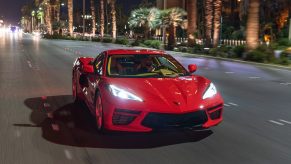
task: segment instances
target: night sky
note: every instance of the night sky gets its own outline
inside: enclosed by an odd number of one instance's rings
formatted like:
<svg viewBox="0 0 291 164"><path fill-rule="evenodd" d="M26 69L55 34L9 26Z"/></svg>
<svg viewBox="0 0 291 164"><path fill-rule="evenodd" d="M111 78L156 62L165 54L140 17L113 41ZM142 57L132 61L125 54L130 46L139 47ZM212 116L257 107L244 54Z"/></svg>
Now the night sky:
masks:
<svg viewBox="0 0 291 164"><path fill-rule="evenodd" d="M4 15L4 20L7 21L8 21L13 24L15 24L19 21L21 13L20 10L22 5L33 2L33 0L0 0L0 17L3 17Z"/></svg>
<svg viewBox="0 0 291 164"><path fill-rule="evenodd" d="M21 15L21 14L20 10L22 5L33 2L33 0L0 0L0 18L4 17L4 19L5 21L15 25L20 19ZM117 0L118 3L124 3L124 7L127 9L128 9L133 6L138 4L143 0ZM73 0L80 3L83 1L79 0ZM86 1L88 1L87 5L89 5L89 0ZM80 4L76 4L77 6Z"/></svg>

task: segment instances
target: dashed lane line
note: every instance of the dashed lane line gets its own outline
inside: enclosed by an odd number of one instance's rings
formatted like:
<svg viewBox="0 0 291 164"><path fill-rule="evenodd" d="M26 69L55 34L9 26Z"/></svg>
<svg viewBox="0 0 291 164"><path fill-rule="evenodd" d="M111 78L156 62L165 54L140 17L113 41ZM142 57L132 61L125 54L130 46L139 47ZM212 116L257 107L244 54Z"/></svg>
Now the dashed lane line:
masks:
<svg viewBox="0 0 291 164"><path fill-rule="evenodd" d="M29 67L32 68L32 65L30 61L27 61Z"/></svg>
<svg viewBox="0 0 291 164"><path fill-rule="evenodd" d="M262 77L258 77L254 76L255 77L247 77L250 79L260 79Z"/></svg>
<svg viewBox="0 0 291 164"><path fill-rule="evenodd" d="M276 124L281 126L285 125L283 123L272 120L267 120L270 122L274 124Z"/></svg>
<svg viewBox="0 0 291 164"><path fill-rule="evenodd" d="M230 105L225 103L224 106L228 107L232 106Z"/></svg>
<svg viewBox="0 0 291 164"><path fill-rule="evenodd" d="M67 159L71 160L73 158L71 152L69 150L65 149L64 152Z"/></svg>
<svg viewBox="0 0 291 164"><path fill-rule="evenodd" d="M231 102L230 102L228 104L233 106L237 106L239 105Z"/></svg>
<svg viewBox="0 0 291 164"><path fill-rule="evenodd" d="M280 83L281 85L285 85L286 86L291 85L291 83L289 82L285 82L287 83Z"/></svg>
<svg viewBox="0 0 291 164"><path fill-rule="evenodd" d="M291 124L291 122L290 121L282 120L284 119L279 119L279 121L280 121L287 124Z"/></svg>

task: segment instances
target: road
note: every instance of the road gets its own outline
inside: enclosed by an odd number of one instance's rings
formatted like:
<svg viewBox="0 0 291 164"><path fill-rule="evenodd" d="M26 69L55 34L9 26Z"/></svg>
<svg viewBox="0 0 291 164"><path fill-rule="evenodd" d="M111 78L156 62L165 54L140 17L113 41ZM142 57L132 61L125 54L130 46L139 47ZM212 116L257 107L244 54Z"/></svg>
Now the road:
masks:
<svg viewBox="0 0 291 164"><path fill-rule="evenodd" d="M72 103L71 88L71 68L75 58L79 56L95 56L102 51L113 48L123 48L117 45L86 42L36 39L27 34L20 35L2 34L0 36L0 148L0 164L7 164L96 164L151 164L156 163L174 164L231 163L264 164L273 163L284 164L291 163L291 72L283 69L270 68L247 64L204 58L192 58L177 54L172 54L186 66L191 63L198 64L197 74L205 76L213 81L225 99L224 120L222 124L207 131L198 131L182 130L144 134L116 133L105 135L99 135L94 129L91 117L82 105L77 106Z"/></svg>

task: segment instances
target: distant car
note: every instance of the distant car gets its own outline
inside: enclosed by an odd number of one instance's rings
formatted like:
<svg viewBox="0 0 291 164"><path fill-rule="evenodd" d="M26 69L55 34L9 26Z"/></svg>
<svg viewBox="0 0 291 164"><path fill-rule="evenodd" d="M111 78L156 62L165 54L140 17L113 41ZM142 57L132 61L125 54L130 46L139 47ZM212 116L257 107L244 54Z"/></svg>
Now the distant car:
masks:
<svg viewBox="0 0 291 164"><path fill-rule="evenodd" d="M222 116L224 101L212 82L204 77L192 74L198 67L194 64L189 65L187 70L176 60L172 56L168 55L161 51L149 50L109 50L103 52L95 58L89 57L81 57L77 58L73 66L72 79L72 86L73 96L76 102L84 101L90 111L96 119L96 124L99 131L107 130L120 131L143 132L149 132L155 130L193 127L208 128L217 125L223 120Z"/></svg>
<svg viewBox="0 0 291 164"><path fill-rule="evenodd" d="M10 29L10 31L14 33L15 32L17 31L17 27L15 26L11 26Z"/></svg>

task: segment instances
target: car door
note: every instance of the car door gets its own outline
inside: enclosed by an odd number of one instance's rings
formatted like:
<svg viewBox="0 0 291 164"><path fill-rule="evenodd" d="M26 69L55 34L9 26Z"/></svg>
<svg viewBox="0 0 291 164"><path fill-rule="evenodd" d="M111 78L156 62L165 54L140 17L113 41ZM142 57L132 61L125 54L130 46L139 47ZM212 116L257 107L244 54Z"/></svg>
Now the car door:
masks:
<svg viewBox="0 0 291 164"><path fill-rule="evenodd" d="M100 53L102 54L98 55L92 64L94 64L93 65L95 72L94 74L88 75L88 94L87 96L88 104L90 104L90 107L92 111L93 113L95 109L95 92L97 88L99 82L103 73L103 67L104 63L105 55L104 53Z"/></svg>

